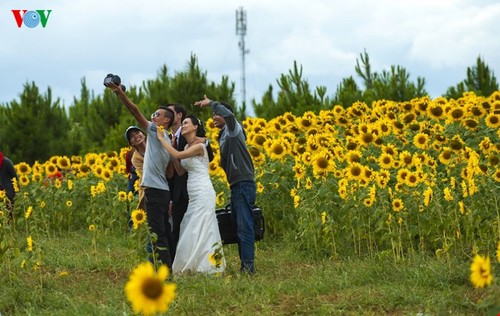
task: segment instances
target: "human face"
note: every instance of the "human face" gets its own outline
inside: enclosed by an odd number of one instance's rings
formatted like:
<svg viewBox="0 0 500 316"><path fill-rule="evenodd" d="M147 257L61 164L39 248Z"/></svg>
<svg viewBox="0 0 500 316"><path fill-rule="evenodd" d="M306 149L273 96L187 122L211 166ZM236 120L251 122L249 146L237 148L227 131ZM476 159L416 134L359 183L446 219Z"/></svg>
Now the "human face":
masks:
<svg viewBox="0 0 500 316"><path fill-rule="evenodd" d="M130 145L134 147L139 145L145 141L145 136L142 132L137 130L134 130L130 132Z"/></svg>
<svg viewBox="0 0 500 316"><path fill-rule="evenodd" d="M221 116L218 115L214 113L213 116L213 122L215 127L219 128L223 128L225 125L225 119Z"/></svg>
<svg viewBox="0 0 500 316"><path fill-rule="evenodd" d="M155 125L160 126L160 125L166 128L168 128L170 121L170 117L166 116L166 114L167 110L163 109L157 109L152 115L152 121Z"/></svg>
<svg viewBox="0 0 500 316"><path fill-rule="evenodd" d="M186 118L182 123L181 128L181 135L184 135L182 136L192 133L196 133L197 127L197 126L193 124L191 119L190 118Z"/></svg>
<svg viewBox="0 0 500 316"><path fill-rule="evenodd" d="M174 118L173 122L171 126L173 132L176 133L181 126L182 124L182 119L183 113L181 112L176 112L175 110L175 106L172 105L167 107L172 110L174 114Z"/></svg>

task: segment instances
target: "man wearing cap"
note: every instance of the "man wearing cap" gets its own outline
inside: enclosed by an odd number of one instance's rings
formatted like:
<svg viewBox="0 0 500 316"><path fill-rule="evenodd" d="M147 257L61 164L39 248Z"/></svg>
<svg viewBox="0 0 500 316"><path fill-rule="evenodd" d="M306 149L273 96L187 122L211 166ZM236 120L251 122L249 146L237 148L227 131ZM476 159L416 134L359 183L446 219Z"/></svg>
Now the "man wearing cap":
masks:
<svg viewBox="0 0 500 316"><path fill-rule="evenodd" d="M252 160L246 145L246 135L242 126L237 120L234 114L232 107L228 104L210 100L205 94L203 100L194 103L201 107L211 106L214 124L220 131L218 140L220 149L220 164L224 171L231 190L230 204L231 208L231 217L233 229L237 234L239 254L241 262L240 271L250 274L256 273L254 264L255 254L254 224L253 209L256 198L256 186L254 178L254 168Z"/></svg>
<svg viewBox="0 0 500 316"><path fill-rule="evenodd" d="M132 192L134 191L133 188L135 181L142 176L143 170L144 156L146 149L146 138L144 133L139 127L135 126L131 126L126 129L125 136L129 144L132 148L130 152L127 155L131 152L130 162L132 166L130 173L130 179L132 183ZM144 191L143 187L139 186L138 192L139 196L139 201L137 209L145 210L144 199Z"/></svg>
<svg viewBox="0 0 500 316"><path fill-rule="evenodd" d="M157 137L157 128L164 128L164 137L166 142L172 143L166 131L169 129L173 121L174 115L173 111L166 106L159 106L152 117L152 122L147 120L136 105L130 100L122 89L120 85L111 82L104 84L114 92L136 120L140 128L145 131L148 136L144 158L143 173L141 176L141 185L144 189L145 199L145 206L148 224L151 234L153 258L149 258L156 264L160 260L162 264L166 264L171 272L172 266L172 257L173 243L170 225L168 221L168 210L170 198L170 192L166 172L171 158L167 151L163 148Z"/></svg>

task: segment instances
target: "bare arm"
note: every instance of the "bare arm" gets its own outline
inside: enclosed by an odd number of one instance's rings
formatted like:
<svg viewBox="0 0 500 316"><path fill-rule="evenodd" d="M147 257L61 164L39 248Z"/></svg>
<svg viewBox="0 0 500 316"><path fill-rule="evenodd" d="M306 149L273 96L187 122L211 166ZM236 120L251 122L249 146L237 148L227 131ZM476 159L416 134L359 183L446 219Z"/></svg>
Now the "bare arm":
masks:
<svg viewBox="0 0 500 316"><path fill-rule="evenodd" d="M204 154L203 150L203 146L204 145L200 146L197 144L191 147L190 147L183 151L178 151L175 149L173 147L170 143L166 142L164 138L163 131L160 130L162 129L158 129L157 132L157 136L164 149L173 157L178 160L187 158L195 156L201 156Z"/></svg>
<svg viewBox="0 0 500 316"><path fill-rule="evenodd" d="M113 83L110 83L105 86L109 88L110 88L118 97L125 106L129 112L129 113L133 115L136 120L141 128L145 130L148 126L148 122L149 122L140 111L137 106L132 102L121 88L120 86Z"/></svg>
<svg viewBox="0 0 500 316"><path fill-rule="evenodd" d="M181 167L180 160L173 158L172 161L173 159L174 166L176 171L178 175L183 175L186 171L182 166Z"/></svg>

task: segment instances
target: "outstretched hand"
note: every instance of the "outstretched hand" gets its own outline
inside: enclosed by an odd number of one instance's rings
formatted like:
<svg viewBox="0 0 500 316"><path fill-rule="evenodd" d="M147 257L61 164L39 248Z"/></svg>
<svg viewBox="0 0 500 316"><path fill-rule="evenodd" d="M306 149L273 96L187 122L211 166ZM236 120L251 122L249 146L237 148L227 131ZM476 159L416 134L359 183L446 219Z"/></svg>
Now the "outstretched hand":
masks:
<svg viewBox="0 0 500 316"><path fill-rule="evenodd" d="M116 84L112 82L110 82L104 85L108 88L109 88L116 94L120 92L122 92L121 86Z"/></svg>
<svg viewBox="0 0 500 316"><path fill-rule="evenodd" d="M209 105L211 101L206 95L204 95L204 99L199 101L197 101L193 104L196 106L204 107Z"/></svg>

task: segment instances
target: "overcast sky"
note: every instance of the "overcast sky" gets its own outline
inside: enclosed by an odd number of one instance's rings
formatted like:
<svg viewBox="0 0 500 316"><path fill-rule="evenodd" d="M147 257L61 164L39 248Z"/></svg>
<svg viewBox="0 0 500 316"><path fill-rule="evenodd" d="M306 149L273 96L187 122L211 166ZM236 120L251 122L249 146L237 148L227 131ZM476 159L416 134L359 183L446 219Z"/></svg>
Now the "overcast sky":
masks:
<svg viewBox="0 0 500 316"><path fill-rule="evenodd" d="M246 96L247 104L253 98L259 100L270 84L277 90L276 80L291 69L295 60L303 67L303 75L313 88L320 85L327 87L327 95L333 95L342 78L352 76L361 84L355 73L356 60L365 49L368 53L373 70L379 72L393 65L401 65L409 71L414 82L418 76L426 78L426 89L433 98L446 92L447 88L465 79L467 67L475 65L477 57L481 56L496 76L500 80L500 0L351 0L347 1L327 0L209 0L184 1L162 0L2 0L0 6L0 105L19 98L25 84L34 81L44 94L50 86L54 96L67 106L73 104L73 97L80 95L81 81L84 77L88 87L97 95L103 94L102 80L107 73L112 72L121 75L124 85L140 85L143 80L154 79L162 66L167 65L171 75L185 69L192 53L196 55L200 66L207 74L209 79L218 82L226 74L236 85L236 99L241 102L241 58L236 31L235 13L241 6L246 11L247 25L245 44L249 52L246 56ZM28 28L24 23L19 28L12 10L42 10L52 10L45 27Z"/></svg>

